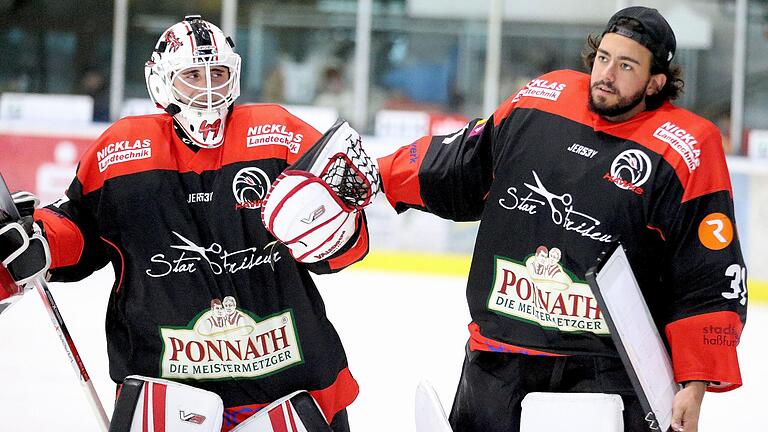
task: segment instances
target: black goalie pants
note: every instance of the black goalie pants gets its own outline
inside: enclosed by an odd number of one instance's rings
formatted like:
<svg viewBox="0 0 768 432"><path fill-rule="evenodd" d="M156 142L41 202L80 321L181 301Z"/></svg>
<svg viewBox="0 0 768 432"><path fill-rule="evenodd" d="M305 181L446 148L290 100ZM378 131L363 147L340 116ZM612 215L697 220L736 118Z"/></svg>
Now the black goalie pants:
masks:
<svg viewBox="0 0 768 432"><path fill-rule="evenodd" d="M457 391L451 411L449 420L454 432L508 432L520 430L521 401L529 392L557 392L608 393L621 395L624 406L623 418L625 431L648 432L639 401L634 392L624 367L619 358L590 356L551 357L467 350Z"/></svg>

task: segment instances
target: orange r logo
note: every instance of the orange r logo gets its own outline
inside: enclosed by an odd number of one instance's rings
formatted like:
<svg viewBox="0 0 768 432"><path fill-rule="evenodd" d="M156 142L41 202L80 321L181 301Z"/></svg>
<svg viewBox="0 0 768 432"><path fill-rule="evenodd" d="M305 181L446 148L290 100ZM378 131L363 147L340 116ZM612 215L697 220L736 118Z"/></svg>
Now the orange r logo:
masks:
<svg viewBox="0 0 768 432"><path fill-rule="evenodd" d="M709 249L714 250L720 250L730 245L733 239L733 226L729 218L725 215L721 213L713 213L706 216L699 225L698 232L699 238L702 244Z"/></svg>

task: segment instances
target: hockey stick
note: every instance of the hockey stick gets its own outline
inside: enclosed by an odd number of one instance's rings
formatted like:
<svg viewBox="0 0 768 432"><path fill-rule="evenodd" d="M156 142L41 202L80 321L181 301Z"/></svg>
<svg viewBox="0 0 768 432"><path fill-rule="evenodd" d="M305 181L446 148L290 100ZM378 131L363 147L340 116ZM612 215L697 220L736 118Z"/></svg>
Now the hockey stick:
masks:
<svg viewBox="0 0 768 432"><path fill-rule="evenodd" d="M79 380L83 391L93 412L96 416L101 431L107 432L109 428L109 420L86 369L72 338L60 314L59 310L45 281L40 276L32 282L41 298L47 310L55 329Z"/></svg>
<svg viewBox="0 0 768 432"><path fill-rule="evenodd" d="M61 342L73 367L91 408L96 416L101 431L107 432L109 428L109 421L85 367L50 291L43 277L37 277L32 281L46 308ZM21 219L12 197L3 178L0 173L0 208L13 220Z"/></svg>

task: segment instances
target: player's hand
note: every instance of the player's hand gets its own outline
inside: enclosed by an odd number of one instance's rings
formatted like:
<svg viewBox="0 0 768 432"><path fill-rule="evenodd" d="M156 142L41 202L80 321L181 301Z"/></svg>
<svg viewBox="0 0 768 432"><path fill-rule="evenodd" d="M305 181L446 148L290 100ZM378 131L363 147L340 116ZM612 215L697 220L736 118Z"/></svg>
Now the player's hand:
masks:
<svg viewBox="0 0 768 432"><path fill-rule="evenodd" d="M685 387L678 392L673 400L672 421L671 425L673 431L680 432L697 432L700 412L702 401L708 384L703 381L691 381L686 383Z"/></svg>
<svg viewBox="0 0 768 432"><path fill-rule="evenodd" d="M357 234L364 231L363 208L368 205L380 189L380 178L376 161L368 156L362 147L360 135L345 121L339 120L304 154L276 179L266 197L262 210L262 221L269 232L278 240L287 246L292 256L299 262L312 263L327 260L357 238Z"/></svg>
<svg viewBox="0 0 768 432"><path fill-rule="evenodd" d="M308 172L288 170L279 176L272 186L262 210L262 219L265 227L275 238L287 246L292 256L299 262L312 263L327 259L340 250L354 235L363 219L359 211L345 203L324 181Z"/></svg>

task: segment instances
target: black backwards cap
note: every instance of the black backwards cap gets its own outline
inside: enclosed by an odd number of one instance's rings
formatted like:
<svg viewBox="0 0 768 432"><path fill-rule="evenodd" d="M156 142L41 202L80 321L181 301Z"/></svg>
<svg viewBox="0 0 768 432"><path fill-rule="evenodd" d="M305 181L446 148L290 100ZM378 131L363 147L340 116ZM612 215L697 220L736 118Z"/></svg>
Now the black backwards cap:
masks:
<svg viewBox="0 0 768 432"><path fill-rule="evenodd" d="M639 43L650 50L657 62L663 66L668 66L674 56L676 48L676 39L673 30L665 19L656 9L640 6L633 6L621 10L614 14L610 19L603 34L614 33L627 37ZM616 23L623 17L637 21L642 28L637 31Z"/></svg>

